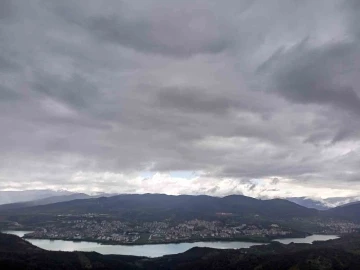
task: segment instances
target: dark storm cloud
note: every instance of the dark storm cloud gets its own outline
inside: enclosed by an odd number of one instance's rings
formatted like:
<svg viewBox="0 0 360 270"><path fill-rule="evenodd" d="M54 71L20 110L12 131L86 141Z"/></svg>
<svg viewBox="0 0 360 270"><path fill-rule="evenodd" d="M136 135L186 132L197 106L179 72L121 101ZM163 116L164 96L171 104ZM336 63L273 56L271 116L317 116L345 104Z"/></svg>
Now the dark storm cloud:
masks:
<svg viewBox="0 0 360 270"><path fill-rule="evenodd" d="M286 98L294 102L305 103L329 104L340 108L354 112L356 114L360 114L360 99L358 93L359 89L353 89L358 85L352 85L352 78L345 77L349 80L341 80L342 73L352 73L357 72L357 67L358 63L353 61L360 51L357 44L336 43L331 45L314 49L308 49L305 42L283 55L276 53L278 60L272 59L275 70L275 89Z"/></svg>
<svg viewBox="0 0 360 270"><path fill-rule="evenodd" d="M90 83L84 78L77 74L73 74L71 78L63 80L56 76L47 74L39 74L36 78L32 86L33 90L39 93L53 98L70 105L76 109L83 109L93 105L99 97L98 91L94 85Z"/></svg>
<svg viewBox="0 0 360 270"><path fill-rule="evenodd" d="M360 80L358 74L360 63L357 1L328 0L310 1L225 1L200 0L168 1L96 1L15 1L0 2L0 114L1 138L0 188L29 188L33 182L52 188L112 189L118 191L167 192L223 194L249 192L254 195L283 191L280 186L287 177L297 185L317 187L324 185L340 189L346 181L357 183L353 175L358 174L360 131ZM191 182L175 182L161 174L176 171L195 171L200 176ZM159 177L146 177L148 182L137 179L145 172L161 172ZM267 179L268 186L251 186L252 179Z"/></svg>

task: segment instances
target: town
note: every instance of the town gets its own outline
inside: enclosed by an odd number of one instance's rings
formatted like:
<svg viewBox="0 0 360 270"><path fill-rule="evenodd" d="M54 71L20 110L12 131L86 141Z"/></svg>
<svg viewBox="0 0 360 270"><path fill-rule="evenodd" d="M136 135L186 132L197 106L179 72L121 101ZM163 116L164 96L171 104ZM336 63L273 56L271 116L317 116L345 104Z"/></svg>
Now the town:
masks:
<svg viewBox="0 0 360 270"><path fill-rule="evenodd" d="M51 239L79 240L124 244L164 243L193 241L202 240L232 240L243 239L247 237L253 237L253 239L259 239L268 237L273 238L290 236L293 232L290 228L283 228L277 224L272 224L268 226L249 224L235 224L230 225L217 221L208 221L195 219L179 223L173 223L165 221L161 221L137 223L124 222L116 220L108 221L109 220L83 219L77 219L75 220L68 220L38 228L34 232L26 234L24 238Z"/></svg>
<svg viewBox="0 0 360 270"><path fill-rule="evenodd" d="M322 228L317 232L320 234L338 234L338 235L354 233L359 232L360 228L360 224L352 223L353 222L337 221L331 220L327 222L321 222L317 223L320 228Z"/></svg>

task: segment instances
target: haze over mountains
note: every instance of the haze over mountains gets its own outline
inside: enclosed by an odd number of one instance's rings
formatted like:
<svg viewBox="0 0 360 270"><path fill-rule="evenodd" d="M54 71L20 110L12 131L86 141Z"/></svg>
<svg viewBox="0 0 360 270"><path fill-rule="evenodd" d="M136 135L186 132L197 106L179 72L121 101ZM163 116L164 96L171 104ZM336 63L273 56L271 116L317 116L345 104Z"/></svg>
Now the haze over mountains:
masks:
<svg viewBox="0 0 360 270"><path fill-rule="evenodd" d="M0 189L0 204L4 204L29 201L44 199L49 197L58 196L69 195L73 193L65 190L55 190L45 189L41 189L39 190L34 190L12 191L1 191Z"/></svg>
<svg viewBox="0 0 360 270"><path fill-rule="evenodd" d="M3 209L12 209L28 207L32 206L43 205L61 202L69 201L77 199L81 199L92 198L89 195L81 193L75 193L73 194L65 195L61 195L48 197L41 199L34 200L22 202L18 202L5 204L0 204L0 210Z"/></svg>
<svg viewBox="0 0 360 270"><path fill-rule="evenodd" d="M22 202L31 205L37 205L48 204L57 202L66 201L77 199L89 198L91 197L112 196L117 194L111 193L107 193L101 192L89 194L82 193L78 193L65 190L60 190L40 189L38 190L34 190L12 191L0 191L0 205L7 204L11 204L18 203Z"/></svg>
<svg viewBox="0 0 360 270"><path fill-rule="evenodd" d="M325 210L343 205L360 201L360 197L356 196L352 196L354 197L336 197L324 199L313 199L305 197L293 197L285 198L288 200L303 206L320 210Z"/></svg>

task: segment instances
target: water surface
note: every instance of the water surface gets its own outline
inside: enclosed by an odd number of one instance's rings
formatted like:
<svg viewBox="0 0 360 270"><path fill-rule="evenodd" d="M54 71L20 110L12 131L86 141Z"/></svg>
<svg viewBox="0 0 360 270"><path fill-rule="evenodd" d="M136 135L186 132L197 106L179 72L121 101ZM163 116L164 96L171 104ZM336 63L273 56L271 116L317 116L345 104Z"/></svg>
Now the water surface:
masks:
<svg viewBox="0 0 360 270"><path fill-rule="evenodd" d="M311 244L315 241L325 241L339 238L338 236L334 235L325 235L313 234L315 235L308 236L304 238L289 238L279 239L275 239L272 241L277 241L284 244L288 244L292 242L297 243L307 243Z"/></svg>
<svg viewBox="0 0 360 270"><path fill-rule="evenodd" d="M84 241L80 242L76 242L64 240L27 239L30 243L46 250L77 251L94 251L103 254L112 254L131 255L152 257L156 257L171 254L181 253L193 247L207 247L221 249L229 249L248 248L255 245L259 245L259 243L243 242L239 241L229 242L205 242L183 243L172 244L140 245L135 245L131 246L125 245L102 245L97 243ZM300 243L311 243L316 240L321 241L338 238L334 235L314 235L304 238L297 238L281 239L275 240L286 244L291 242ZM30 231L5 231L3 232L14 234L21 237Z"/></svg>

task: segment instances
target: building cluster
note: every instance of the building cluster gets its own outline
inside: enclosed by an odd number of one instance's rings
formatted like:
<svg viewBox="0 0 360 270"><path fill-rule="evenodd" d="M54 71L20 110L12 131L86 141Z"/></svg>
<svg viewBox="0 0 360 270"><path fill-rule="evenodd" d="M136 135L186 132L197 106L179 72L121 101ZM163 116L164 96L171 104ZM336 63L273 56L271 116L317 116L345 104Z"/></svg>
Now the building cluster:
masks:
<svg viewBox="0 0 360 270"><path fill-rule="evenodd" d="M260 237L275 236L284 236L292 233L290 232L292 231L281 228L278 224L273 224L270 226L264 227L260 225L252 225L244 224L236 226L230 226L224 225L220 222L214 221L192 220L177 225L153 231L149 239L151 241L165 240L166 241L176 241L186 239L190 239L194 240L199 239L223 239L240 238L246 236L256 236Z"/></svg>
<svg viewBox="0 0 360 270"><path fill-rule="evenodd" d="M327 222L321 222L317 223L320 228L318 233L325 234L345 234L359 232L360 230L360 224L356 224L351 222L339 221L329 221Z"/></svg>
<svg viewBox="0 0 360 270"><path fill-rule="evenodd" d="M220 239L239 239L245 236L268 237L274 237L285 236L291 234L291 230L282 228L276 224L265 226L249 224L242 224L228 225L218 221L192 220L178 223L161 221L137 223L132 223L115 220L101 220L97 219L81 218L82 219L65 220L39 228L33 232L26 235L27 238L54 239L79 240L83 240L105 242L128 243L153 243L203 240Z"/></svg>
<svg viewBox="0 0 360 270"><path fill-rule="evenodd" d="M30 238L36 238L74 240L84 240L104 242L108 241L126 243L132 243L138 240L140 237L139 233L134 232L127 224L119 221L99 221L91 219L80 219L78 220L71 220L53 224L38 229L31 233L26 234L25 237Z"/></svg>

